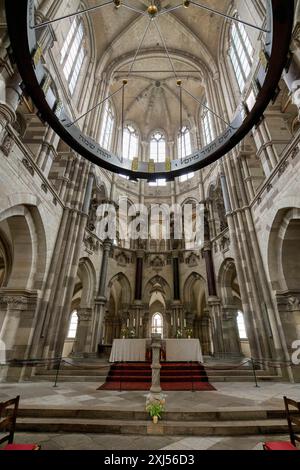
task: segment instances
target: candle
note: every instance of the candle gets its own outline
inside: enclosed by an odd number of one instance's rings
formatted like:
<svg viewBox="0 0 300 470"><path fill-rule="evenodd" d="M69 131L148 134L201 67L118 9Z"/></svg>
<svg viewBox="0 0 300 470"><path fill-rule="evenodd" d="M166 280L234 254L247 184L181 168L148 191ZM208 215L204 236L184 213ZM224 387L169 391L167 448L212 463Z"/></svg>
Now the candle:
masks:
<svg viewBox="0 0 300 470"><path fill-rule="evenodd" d="M127 319L127 327L129 327L129 319Z"/></svg>
<svg viewBox="0 0 300 470"><path fill-rule="evenodd" d="M173 326L173 315L171 315L171 326Z"/></svg>
<svg viewBox="0 0 300 470"><path fill-rule="evenodd" d="M180 321L178 316L177 321L178 326L180 326Z"/></svg>
<svg viewBox="0 0 300 470"><path fill-rule="evenodd" d="M133 322L133 327L135 327L136 323L136 319L134 317Z"/></svg>
<svg viewBox="0 0 300 470"><path fill-rule="evenodd" d="M142 317L140 317L140 327L142 327Z"/></svg>
<svg viewBox="0 0 300 470"><path fill-rule="evenodd" d="M186 327L186 319L184 319L184 327Z"/></svg>

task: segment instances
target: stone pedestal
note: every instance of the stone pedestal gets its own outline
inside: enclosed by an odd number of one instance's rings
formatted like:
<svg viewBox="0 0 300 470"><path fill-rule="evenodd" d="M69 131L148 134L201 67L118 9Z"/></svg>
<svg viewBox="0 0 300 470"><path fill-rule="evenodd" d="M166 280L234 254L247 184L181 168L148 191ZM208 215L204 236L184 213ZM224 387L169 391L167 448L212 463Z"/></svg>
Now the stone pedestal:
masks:
<svg viewBox="0 0 300 470"><path fill-rule="evenodd" d="M161 338L161 334L152 334L151 337L152 337L152 341L151 345L152 349L152 385L150 390L152 394L153 393L156 394L161 392L160 379L160 371L161 367L160 362Z"/></svg>

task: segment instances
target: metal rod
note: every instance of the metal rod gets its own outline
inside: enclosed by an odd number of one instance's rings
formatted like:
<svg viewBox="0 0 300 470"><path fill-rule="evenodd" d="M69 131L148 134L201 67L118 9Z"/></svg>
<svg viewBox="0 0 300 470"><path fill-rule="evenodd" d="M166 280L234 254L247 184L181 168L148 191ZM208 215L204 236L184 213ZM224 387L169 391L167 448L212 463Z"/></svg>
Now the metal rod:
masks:
<svg viewBox="0 0 300 470"><path fill-rule="evenodd" d="M143 11L139 10L136 8L131 6L124 3L121 4L123 7L135 12L144 16L149 16Z"/></svg>
<svg viewBox="0 0 300 470"><path fill-rule="evenodd" d="M245 25L253 28L265 33L269 33L270 31L257 26L247 22L235 17L225 14L213 9L208 7L208 6L200 4L192 0L190 2L190 3L200 8L208 11L213 13L214 14L233 21L239 23L241 23Z"/></svg>
<svg viewBox="0 0 300 470"><path fill-rule="evenodd" d="M255 382L255 386L258 388L259 387L256 374L255 367L255 363L253 358L251 356L251 360L253 372Z"/></svg>
<svg viewBox="0 0 300 470"><path fill-rule="evenodd" d="M134 58L132 62L129 70L128 73L127 78L131 74L133 67L140 50L142 46L149 28L151 23L151 19L150 19L147 25L145 30L141 41L136 51Z"/></svg>
<svg viewBox="0 0 300 470"><path fill-rule="evenodd" d="M229 123L216 113L204 104L191 93L186 89L183 87L182 87L185 92L189 95L203 107L206 109L215 116L223 122L228 126L232 128L232 127Z"/></svg>
<svg viewBox="0 0 300 470"><path fill-rule="evenodd" d="M158 23L154 17L154 19L153 21L157 30L164 47L165 50L168 58L170 62L172 69L176 79L177 79L177 74L175 69L174 66L173 62L171 58L167 47L163 36L158 25Z"/></svg>
<svg viewBox="0 0 300 470"><path fill-rule="evenodd" d="M87 8L81 11L76 12L51 20L41 23L37 25L31 26L31 29L38 29L51 24L55 23L64 19L65 19L78 16L100 9L100 8L108 5L114 3L113 0L111 0L103 4L92 7Z"/></svg>
<svg viewBox="0 0 300 470"><path fill-rule="evenodd" d="M55 382L53 386L53 387L57 387L57 383L60 370L61 363L62 361L62 356L59 360L59 361L56 373Z"/></svg>
<svg viewBox="0 0 300 470"><path fill-rule="evenodd" d="M122 90L123 86L119 88L119 89L108 96L100 102L95 105L95 106L79 117L71 123L68 124L67 127L70 127L76 123L82 118L84 117L98 107L102 104L107 100L114 96L115 95L120 91Z"/></svg>
<svg viewBox="0 0 300 470"><path fill-rule="evenodd" d="M182 131L183 117L182 100L182 86L180 85L180 120L180 128L181 146L181 164L183 161L183 135Z"/></svg>
<svg viewBox="0 0 300 470"><path fill-rule="evenodd" d="M159 17L167 13L169 13L182 7L183 7L183 4L182 3L178 5L162 11L155 16L158 17Z"/></svg>
<svg viewBox="0 0 300 470"><path fill-rule="evenodd" d="M124 130L124 108L125 90L125 85L123 82L122 93L122 105L121 128L121 159L123 163L123 148Z"/></svg>

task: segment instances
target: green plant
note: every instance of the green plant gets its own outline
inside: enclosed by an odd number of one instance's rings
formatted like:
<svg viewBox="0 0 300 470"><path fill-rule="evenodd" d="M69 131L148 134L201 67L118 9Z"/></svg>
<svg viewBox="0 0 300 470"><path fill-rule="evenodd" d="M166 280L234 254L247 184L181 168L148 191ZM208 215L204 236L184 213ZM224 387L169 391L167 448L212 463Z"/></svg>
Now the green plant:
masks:
<svg viewBox="0 0 300 470"><path fill-rule="evenodd" d="M149 404L148 404L146 408L147 411L151 417L157 416L160 420L162 416L161 416L164 410L164 407L162 403L158 402L153 402Z"/></svg>

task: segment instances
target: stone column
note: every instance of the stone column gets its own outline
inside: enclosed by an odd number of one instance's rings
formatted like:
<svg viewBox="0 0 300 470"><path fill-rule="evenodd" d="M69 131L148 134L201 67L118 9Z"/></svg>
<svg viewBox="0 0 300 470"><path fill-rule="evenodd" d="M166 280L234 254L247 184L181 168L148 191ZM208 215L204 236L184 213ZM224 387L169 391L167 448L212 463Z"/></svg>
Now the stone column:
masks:
<svg viewBox="0 0 300 470"><path fill-rule="evenodd" d="M136 268L135 289L135 300L142 300L142 294L143 274L143 267L144 251L142 250L137 250L136 255Z"/></svg>
<svg viewBox="0 0 300 470"><path fill-rule="evenodd" d="M132 304L133 315L135 320L135 324L134 328L136 332L136 337L138 338L142 338L147 336L144 336L143 325L143 303L139 300L135 300L133 306Z"/></svg>
<svg viewBox="0 0 300 470"><path fill-rule="evenodd" d="M160 393L161 391L160 380L160 371L161 367L160 362L161 338L161 334L153 334L151 335L152 341L151 345L152 349L152 367L151 365L152 373L152 385L150 391L152 393Z"/></svg>
<svg viewBox="0 0 300 470"><path fill-rule="evenodd" d="M105 311L104 307L106 303L106 287L109 255L112 247L112 241L108 239L103 242L103 254L101 268L99 283L98 294L97 298L95 300L95 304L93 324L92 343L92 350L96 352L98 344L102 344L103 340L103 326Z"/></svg>
<svg viewBox="0 0 300 470"><path fill-rule="evenodd" d="M88 352L88 334L89 334L92 315L92 308L80 308L77 310L78 320L78 324L77 328L76 337L74 344L73 350L75 355L83 355L84 352Z"/></svg>
<svg viewBox="0 0 300 470"><path fill-rule="evenodd" d="M211 323L212 323L209 311L209 309L204 309L201 318L197 320L198 326L200 330L199 338L200 338L201 347L203 356L209 356L213 354L214 353L212 335L212 327Z"/></svg>
<svg viewBox="0 0 300 470"><path fill-rule="evenodd" d="M223 309L223 328L224 348L225 352L229 352L233 353L237 355L241 355L241 344L238 331L237 322L237 308L233 306L224 306Z"/></svg>
<svg viewBox="0 0 300 470"><path fill-rule="evenodd" d="M179 265L178 251L173 251L172 256L173 276L173 287L174 297L174 301L180 301L180 284Z"/></svg>
<svg viewBox="0 0 300 470"><path fill-rule="evenodd" d="M276 295L278 309L280 316L284 334L290 359L295 351L294 346L295 342L300 340L300 291L288 291ZM300 382L300 365L289 370L286 366L282 368L282 374L297 382Z"/></svg>
<svg viewBox="0 0 300 470"><path fill-rule="evenodd" d="M18 359L22 360L28 358L29 345L33 327L37 303L37 293L33 291L20 291L9 289L2 289L0 299L0 305L2 312L6 310L6 315L5 315L0 334L0 340L4 342L6 353L6 360ZM0 377L4 378L8 380L17 381L32 371L24 367L13 367L9 366L0 371Z"/></svg>

